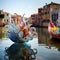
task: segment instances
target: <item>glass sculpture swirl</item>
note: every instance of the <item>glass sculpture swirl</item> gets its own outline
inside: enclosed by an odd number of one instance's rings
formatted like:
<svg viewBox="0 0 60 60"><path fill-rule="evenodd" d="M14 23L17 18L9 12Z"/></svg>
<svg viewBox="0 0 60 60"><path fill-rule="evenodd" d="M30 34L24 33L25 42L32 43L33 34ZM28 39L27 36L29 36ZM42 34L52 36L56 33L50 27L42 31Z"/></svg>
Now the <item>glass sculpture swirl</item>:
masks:
<svg viewBox="0 0 60 60"><path fill-rule="evenodd" d="M36 30L36 29L29 26L31 25L27 22L26 22L24 18L22 19L17 23L19 24L16 24L13 20L13 23L10 23L5 26L6 28L6 34L8 38L14 42L19 42L17 43L25 42L29 42L27 41L32 40L34 35L37 35Z"/></svg>

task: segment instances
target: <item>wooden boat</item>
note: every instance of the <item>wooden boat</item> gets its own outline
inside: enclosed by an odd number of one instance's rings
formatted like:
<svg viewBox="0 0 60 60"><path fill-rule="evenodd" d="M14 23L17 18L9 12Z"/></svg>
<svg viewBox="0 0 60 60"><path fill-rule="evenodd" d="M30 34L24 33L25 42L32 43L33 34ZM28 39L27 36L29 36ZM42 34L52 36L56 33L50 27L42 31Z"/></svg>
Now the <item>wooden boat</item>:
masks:
<svg viewBox="0 0 60 60"><path fill-rule="evenodd" d="M50 22L48 26L48 31L50 35L51 38L60 38L60 28L54 25L54 24L50 19Z"/></svg>

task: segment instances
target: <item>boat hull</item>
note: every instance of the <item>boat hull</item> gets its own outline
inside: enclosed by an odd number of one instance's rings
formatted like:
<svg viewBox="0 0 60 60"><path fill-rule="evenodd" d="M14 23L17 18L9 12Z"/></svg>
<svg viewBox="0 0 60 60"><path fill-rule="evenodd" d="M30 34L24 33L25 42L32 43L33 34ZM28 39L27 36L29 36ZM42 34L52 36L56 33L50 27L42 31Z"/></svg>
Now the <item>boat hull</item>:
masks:
<svg viewBox="0 0 60 60"><path fill-rule="evenodd" d="M51 39L52 38L56 38L60 39L60 34L54 34L50 32Z"/></svg>
<svg viewBox="0 0 60 60"><path fill-rule="evenodd" d="M51 20L48 27L48 31L49 33L51 38L56 38L60 39L60 28L56 26L52 23L52 22Z"/></svg>

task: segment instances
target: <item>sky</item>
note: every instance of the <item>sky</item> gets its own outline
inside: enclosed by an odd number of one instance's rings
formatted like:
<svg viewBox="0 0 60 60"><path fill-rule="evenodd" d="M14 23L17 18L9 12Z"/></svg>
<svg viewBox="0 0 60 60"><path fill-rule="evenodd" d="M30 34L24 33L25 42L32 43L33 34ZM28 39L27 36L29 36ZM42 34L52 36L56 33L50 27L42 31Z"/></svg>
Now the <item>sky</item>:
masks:
<svg viewBox="0 0 60 60"><path fill-rule="evenodd" d="M59 3L60 3L60 0L0 0L0 10L4 9L2 10L10 13L12 14L15 13L22 15L25 14L25 17L28 17L32 14L38 13L38 8L42 7L47 3L48 4L52 2Z"/></svg>

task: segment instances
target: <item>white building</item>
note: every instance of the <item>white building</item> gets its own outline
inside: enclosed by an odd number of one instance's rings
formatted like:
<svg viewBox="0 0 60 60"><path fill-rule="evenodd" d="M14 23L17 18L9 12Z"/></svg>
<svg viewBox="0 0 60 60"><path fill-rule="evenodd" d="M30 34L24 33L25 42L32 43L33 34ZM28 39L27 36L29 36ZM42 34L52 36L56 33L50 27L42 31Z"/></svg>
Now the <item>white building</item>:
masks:
<svg viewBox="0 0 60 60"><path fill-rule="evenodd" d="M58 10L52 11L51 11L50 15L51 13L51 19L56 22L57 22L60 27L60 7Z"/></svg>
<svg viewBox="0 0 60 60"><path fill-rule="evenodd" d="M58 11L58 21L57 19L58 22L59 27L60 25L60 8Z"/></svg>
<svg viewBox="0 0 60 60"><path fill-rule="evenodd" d="M11 14L9 13L5 13L5 21L7 24L11 22Z"/></svg>

